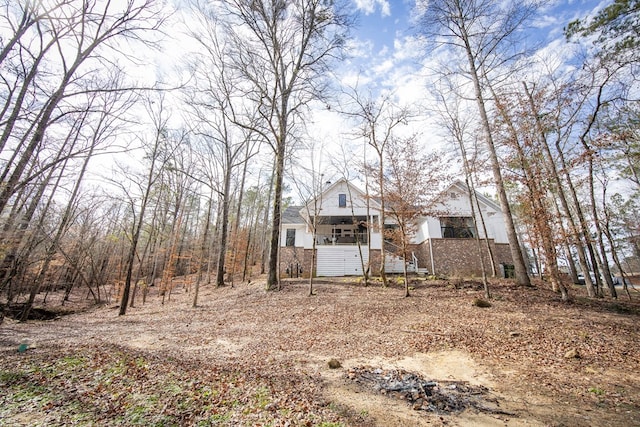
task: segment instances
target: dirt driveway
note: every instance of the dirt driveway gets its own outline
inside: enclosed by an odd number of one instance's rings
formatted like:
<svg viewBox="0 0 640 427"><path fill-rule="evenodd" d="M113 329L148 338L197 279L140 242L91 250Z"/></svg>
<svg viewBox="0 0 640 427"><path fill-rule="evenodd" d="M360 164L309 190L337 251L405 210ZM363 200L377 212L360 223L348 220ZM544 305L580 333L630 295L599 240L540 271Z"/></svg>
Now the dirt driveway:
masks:
<svg viewBox="0 0 640 427"><path fill-rule="evenodd" d="M305 282L284 282L282 290L266 292L262 282L220 288L203 287L198 308L191 308L192 294L185 286L177 286L162 306L160 297L152 292L144 305L129 309L126 316L118 317L115 303L53 320L19 323L6 319L0 330L0 354L2 361L0 385L12 391L0 400L0 425L65 425L65 395L77 400L84 418L73 425L93 425L97 419L100 425L125 425L133 422L125 403L138 396L148 396L151 388L160 404L148 397L139 419L149 421L148 413L164 411L166 425L253 425L386 426L458 425L497 426L543 425L572 426L597 425L622 426L640 425L640 305L636 302L593 301L580 296L581 288L573 289L574 301L565 305L543 285L524 289L507 282L494 282L491 308L473 306L474 299L483 296L479 282L419 281L413 284L412 296L404 299L401 287L360 286L348 278L317 282L310 298ZM403 396L358 383L355 372L363 366L378 372L408 372L436 383L482 388L481 404L453 412L423 410ZM121 396L107 388L116 380L103 366L119 367L115 354L136 361L123 374L136 373L140 378ZM51 396L46 404L36 398L20 400L27 380L33 382L36 373ZM168 377L178 385L174 400L165 401ZM61 376L74 376L77 385L61 384L56 395L53 389ZM202 392L202 382L218 385L212 398ZM33 368L47 365L64 371L54 375ZM73 369L59 362L77 355ZM341 366L332 370L327 363L334 358ZM22 342L30 346L23 354L16 351ZM102 406L92 401L98 398L113 401Z"/></svg>

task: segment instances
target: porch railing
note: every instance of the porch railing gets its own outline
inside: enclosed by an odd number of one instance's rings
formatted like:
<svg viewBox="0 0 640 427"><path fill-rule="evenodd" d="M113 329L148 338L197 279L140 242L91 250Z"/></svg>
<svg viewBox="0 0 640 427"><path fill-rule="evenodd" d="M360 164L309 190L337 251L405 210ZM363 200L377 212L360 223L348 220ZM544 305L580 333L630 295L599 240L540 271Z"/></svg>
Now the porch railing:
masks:
<svg viewBox="0 0 640 427"><path fill-rule="evenodd" d="M368 236L366 232L364 233L353 233L349 235L333 234L318 234L316 237L316 245L356 245L358 241L362 244L367 244L368 240Z"/></svg>

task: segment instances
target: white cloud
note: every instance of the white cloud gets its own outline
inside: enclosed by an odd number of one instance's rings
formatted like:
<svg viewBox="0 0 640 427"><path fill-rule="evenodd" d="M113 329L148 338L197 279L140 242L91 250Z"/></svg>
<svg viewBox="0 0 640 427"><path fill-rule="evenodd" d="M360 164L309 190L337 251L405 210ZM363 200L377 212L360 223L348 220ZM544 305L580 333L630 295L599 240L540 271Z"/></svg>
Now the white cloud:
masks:
<svg viewBox="0 0 640 427"><path fill-rule="evenodd" d="M377 5L380 9L380 12L383 17L391 15L391 10L389 2L386 0L355 0L355 4L358 10L362 11L367 15L371 14L375 12Z"/></svg>
<svg viewBox="0 0 640 427"><path fill-rule="evenodd" d="M541 15L534 20L532 24L533 28L546 28L552 26L558 26L559 24L559 20L557 16L545 15Z"/></svg>
<svg viewBox="0 0 640 427"><path fill-rule="evenodd" d="M390 4L386 1L379 1L380 7L381 5L381 10L382 16L389 16L391 15Z"/></svg>
<svg viewBox="0 0 640 427"><path fill-rule="evenodd" d="M400 61L405 60L411 60L415 61L419 58L424 56L425 46L423 40L418 37L409 36L405 37L396 37L394 40L394 49L395 53L394 55L395 59Z"/></svg>
<svg viewBox="0 0 640 427"><path fill-rule="evenodd" d="M354 39L347 40L346 49L350 57L355 58L368 58L371 54L374 46L373 41L369 40Z"/></svg>
<svg viewBox="0 0 640 427"><path fill-rule="evenodd" d="M373 68L374 72L379 75L384 75L388 72L393 69L394 65L394 64L393 60L389 59L387 59L378 65L374 67Z"/></svg>
<svg viewBox="0 0 640 427"><path fill-rule="evenodd" d="M378 52L378 57L387 57L389 53L389 47L386 45L384 45L382 49Z"/></svg>

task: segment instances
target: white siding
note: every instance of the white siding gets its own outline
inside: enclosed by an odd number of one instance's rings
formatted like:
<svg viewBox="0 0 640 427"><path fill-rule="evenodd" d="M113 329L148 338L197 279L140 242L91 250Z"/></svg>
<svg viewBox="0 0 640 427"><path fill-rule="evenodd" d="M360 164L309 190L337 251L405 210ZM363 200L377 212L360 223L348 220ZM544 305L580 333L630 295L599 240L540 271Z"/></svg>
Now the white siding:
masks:
<svg viewBox="0 0 640 427"><path fill-rule="evenodd" d="M360 190L352 186L350 191L346 181L341 180L328 188L322 195L318 203L320 216L351 216L352 212L351 205L353 205L353 214L356 216L367 216L367 200ZM378 215L378 204L374 201L370 199L370 215ZM339 194L346 194L346 207L339 207ZM310 206L311 213L313 213L313 205Z"/></svg>
<svg viewBox="0 0 640 427"><path fill-rule="evenodd" d="M317 265L316 272L317 276L337 276L362 275L362 264L357 246L319 246L317 249ZM361 248L365 263L368 262L368 250L366 246Z"/></svg>
<svg viewBox="0 0 640 427"><path fill-rule="evenodd" d="M294 224L283 224L281 229L280 238L280 246L286 246L286 241L287 229L296 229L295 242L294 246L298 247L302 247L305 245L306 229L306 225Z"/></svg>
<svg viewBox="0 0 640 427"><path fill-rule="evenodd" d="M442 216L471 216L471 209L468 194L460 189L456 186L452 186L443 196L440 201L435 207L436 210L442 212ZM482 215L486 225L488 238L494 239L496 243L508 243L503 216L501 212L493 207L486 204L481 201L480 204L482 211ZM442 236L439 217L426 217L421 223L416 234L414 242L420 243L429 238L441 238ZM476 208L476 222L478 225L478 232L481 238L485 237L483 232L481 219ZM453 198L451 193L456 193Z"/></svg>

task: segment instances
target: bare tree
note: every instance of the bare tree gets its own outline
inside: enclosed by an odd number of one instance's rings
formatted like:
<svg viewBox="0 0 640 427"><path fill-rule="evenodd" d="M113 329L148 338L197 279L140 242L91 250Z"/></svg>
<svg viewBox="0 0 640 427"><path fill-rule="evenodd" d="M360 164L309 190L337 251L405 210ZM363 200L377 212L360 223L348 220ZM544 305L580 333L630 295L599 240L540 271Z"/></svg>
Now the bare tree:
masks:
<svg viewBox="0 0 640 427"><path fill-rule="evenodd" d="M513 152L513 160L509 162L517 171L518 178L512 181L521 182L524 188L520 206L523 212L524 221L532 227L533 240L540 240L544 256L546 269L549 273L552 289L561 293L563 300L568 300L568 292L561 279L559 271L557 258L555 221L552 216L547 188L553 185L553 179L548 173L549 168L539 161L539 153L545 150L539 145L547 143L539 137L539 123L536 123L535 116L530 109L534 107L532 97L516 97L512 100L505 92L497 94L490 88L496 105L497 117L495 129L501 136L505 146L509 147ZM532 244L532 250L536 253L538 244ZM542 271L538 269L542 276Z"/></svg>
<svg viewBox="0 0 640 427"><path fill-rule="evenodd" d="M508 238L515 267L516 281L520 286L530 286L530 281L518 239L515 225L506 191L488 112L486 91L483 83L491 78L490 73L501 68L518 57L520 52L511 50L511 43L525 23L535 10L535 2L524 0L500 3L489 0L430 0L424 4L424 12L421 29L427 36L432 37L439 43L464 53L466 60L464 75L471 80L488 154L501 208L504 214Z"/></svg>
<svg viewBox="0 0 640 427"><path fill-rule="evenodd" d="M161 175L162 170L171 159L171 153L167 148L167 122L169 114L164 104L164 97L160 96L156 102L150 98L147 102L147 111L151 118L153 128L153 132L148 141L144 141L145 156L150 164L143 182L140 183L140 202L138 210L132 199L131 212L134 219L131 231L131 244L125 261L126 265L126 276L120 306L119 315L125 315L130 293L137 248L144 223L145 215L154 185Z"/></svg>
<svg viewBox="0 0 640 427"><path fill-rule="evenodd" d="M440 92L441 107L439 113L443 117L444 125L457 148L462 160L464 179L465 184L468 190L468 197L471 210L471 218L477 231L479 221L483 231L485 248L489 257L489 262L491 269L492 276L496 278L497 272L493 250L488 238L488 234L485 219L477 196L474 175L476 168L477 150L475 156L470 158L469 150L467 146L472 118L467 114L463 113L459 101L460 97L454 97L453 105L449 105L449 97L446 93ZM484 289L486 299L491 297L487 275L487 269L485 265L481 238L479 233L475 233L475 237L477 245L477 251L479 258Z"/></svg>
<svg viewBox="0 0 640 427"><path fill-rule="evenodd" d="M220 15L224 17L224 32L228 36L230 64L245 82L245 98L259 106L259 121L239 119L238 123L253 131L269 144L275 156L274 193L271 223L271 236L267 288L272 289L278 286L278 258L284 167L288 151L292 149L300 118L307 104L312 100L322 98L326 73L330 63L342 51L349 22L343 13L339 2L327 2L323 0L297 0L288 2L265 0L225 0Z"/></svg>
<svg viewBox="0 0 640 427"><path fill-rule="evenodd" d="M387 160L383 180L385 189L386 207L388 214L393 219L397 228L391 232L391 238L400 244L403 267L405 298L410 296L410 288L406 260L410 259L411 252L410 247L411 239L417 229L419 218L427 214L429 209L428 205L437 193L443 177L442 162L438 161L441 157L441 153L434 151L424 155L424 149L419 145L417 136L413 135L407 138L393 138L389 140Z"/></svg>
<svg viewBox="0 0 640 427"><path fill-rule="evenodd" d="M365 153L365 169L374 173L376 178L376 187L380 200L380 216L379 220L383 241L381 248L380 268L379 272L384 286L387 286L387 278L385 272L385 255L384 240L385 214L385 188L384 181L385 159L388 154L388 146L393 138L398 126L407 124L413 113L406 107L398 106L393 99L393 94L389 93L383 94L375 99L372 94L364 95L356 86L347 95L349 104L343 113L352 118L357 124L357 134L364 139L366 145L372 147L375 153L375 164L369 164Z"/></svg>
<svg viewBox="0 0 640 427"><path fill-rule="evenodd" d="M296 170L290 173L291 181L299 196L304 202L305 215L303 215L307 228L311 231L312 237L311 266L309 273L309 280L308 295L311 296L315 295L313 286L314 282L314 267L316 263L317 232L321 213L323 200L321 196L323 190L324 180L324 173L321 173L322 167L321 161L323 149L323 145L319 145L317 149L314 141L310 141L307 146L310 163L306 166L299 164L294 166Z"/></svg>
<svg viewBox="0 0 640 427"><path fill-rule="evenodd" d="M244 187L244 180L249 160L257 153L258 142L253 136L251 126L245 127L236 125L239 121L256 115L255 110L249 114L248 108L256 106L245 102L236 70L227 64L229 52L225 44L225 35L220 33L220 26L210 10L205 6L196 4L193 9L199 18L200 28L192 30L190 35L196 41L202 52L194 56L191 65L194 75L193 89L187 91L193 134L202 142L202 153L217 170L219 185L209 180L220 197L221 215L218 243L219 247L217 263L216 286L223 286L225 281L227 251L230 237L229 226L234 193L232 185L239 169L241 177L240 187ZM238 117L237 111L242 111L242 117ZM241 198L243 188L238 192ZM236 218L237 225L240 218Z"/></svg>
<svg viewBox="0 0 640 427"><path fill-rule="evenodd" d="M359 256L361 264L363 284L366 288L369 285L371 260L369 255L365 257L364 246L367 250L367 254L371 253L371 230L374 225L371 220L371 199L369 196L367 183L365 182L366 187L365 192L366 213L367 219L365 223L360 222L356 215L356 207L354 202L357 200L354 196L351 184L346 186L348 203L349 208L350 207L352 223L354 224L358 223L366 228L366 238L360 233L354 233ZM354 178L353 173L353 158L357 155L347 146L343 144L340 151L339 156L331 156L332 165L345 180L349 182ZM369 178L365 171L365 179ZM362 148L367 148L365 143Z"/></svg>
<svg viewBox="0 0 640 427"><path fill-rule="evenodd" d="M612 297L617 298L615 286L613 282L606 250L604 246L602 224L600 220L597 207L595 183L596 178L595 163L602 163L602 148L599 141L601 137L598 127L602 113L609 105L615 105L617 101L621 99L625 100L629 98L628 94L631 90L632 82L620 82L619 74L623 74L627 64L615 62L611 63L605 62L597 62L595 67L591 67L587 64L582 68L588 72L587 76L588 81L586 86L593 89L592 102L586 112L586 118L579 139L587 165L587 176L589 199L591 210L592 224L596 232L596 241L599 245L600 252L599 257L587 233L589 225L585 225L584 215L581 214L579 206L575 206L585 234L585 242L591 256L591 260L596 277L596 284L600 287L600 275L604 278ZM596 269L599 264L602 274Z"/></svg>
<svg viewBox="0 0 640 427"><path fill-rule="evenodd" d="M49 242L39 271L31 286L29 297L21 316L21 321L26 321L35 299L36 295L40 290L56 251L64 252L61 247L61 241L73 220L77 208L76 204L89 163L93 158L94 152L99 145L109 139L109 133L114 132L113 125L115 114L117 110L114 105L119 103L120 94L114 93L115 97L105 94L104 98L98 94L93 93L78 121L77 128L72 127L73 145L78 145L85 142L87 153L76 176L74 184L67 202L67 205L55 230L48 238ZM94 110L102 111L102 114L95 123L84 123ZM92 292L90 285L88 289ZM121 109L118 111L127 111Z"/></svg>
<svg viewBox="0 0 640 427"><path fill-rule="evenodd" d="M545 163L545 169L551 180L553 194L558 197L560 211L567 222L589 295L598 296L600 279L596 274L596 287L591 279L588 255L594 260L593 253L589 240L589 233L582 207L571 172L570 163L573 163L576 155L571 148L571 141L574 130L578 123L577 117L582 105L586 100L585 96L576 91L571 83L567 83L555 77L550 78L550 90L552 94L546 99L547 103L546 108L547 114L543 117L540 113L540 107L531 101L542 95L532 96L534 92L525 87L525 92L530 92L527 96L531 117L535 125L535 135ZM592 262L592 267L598 267Z"/></svg>
<svg viewBox="0 0 640 427"><path fill-rule="evenodd" d="M192 307L196 309L198 302L200 284L202 280L203 272L203 265L208 257L207 254L208 243L211 226L211 219L213 207L213 191L211 188L208 198L205 210L204 227L202 234L198 259L198 268L193 300Z"/></svg>
<svg viewBox="0 0 640 427"><path fill-rule="evenodd" d="M2 65L8 60L19 70L15 85L5 78L4 83L11 86L9 90L12 96L7 98L3 111L11 111L3 128L2 147L10 139L17 142L16 147L2 172L2 190L0 194L0 212L4 211L11 198L22 186L47 169L47 165L31 171L29 176L24 176L28 166L41 151L46 140L47 130L73 110L78 98L89 92L125 90L119 81L115 87L112 78L103 79L99 75L111 74L115 63L108 55L119 55L118 44L121 40L142 41L164 21L155 0L129 1L125 3L69 1L55 2L53 7L46 9L43 2L27 2L21 13L22 18L4 51ZM27 50L32 46L37 50L32 53ZM19 118L25 122L17 127ZM24 62L24 58L32 58L31 62ZM46 73L38 72L48 66ZM15 12L15 8L7 8L11 13Z"/></svg>

